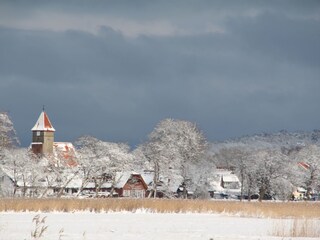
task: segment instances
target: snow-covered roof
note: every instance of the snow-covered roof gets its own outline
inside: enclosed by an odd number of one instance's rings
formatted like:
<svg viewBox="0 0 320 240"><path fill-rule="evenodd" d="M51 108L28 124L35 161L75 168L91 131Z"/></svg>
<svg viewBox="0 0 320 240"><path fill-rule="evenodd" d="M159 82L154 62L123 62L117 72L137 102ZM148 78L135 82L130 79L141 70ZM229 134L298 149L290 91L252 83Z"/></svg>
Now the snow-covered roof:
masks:
<svg viewBox="0 0 320 240"><path fill-rule="evenodd" d="M60 151L66 152L70 150L75 151L74 149L75 149L72 143L70 142L54 142L53 144L56 149Z"/></svg>
<svg viewBox="0 0 320 240"><path fill-rule="evenodd" d="M115 178L114 188L123 188L124 186L128 181L132 175L140 175L140 176L142 175L136 172L117 172ZM68 186L69 187L80 187L81 183L81 180L77 179L73 179ZM109 182L104 182L101 186L101 188L110 188L112 187L112 183L111 181ZM94 182L90 182L85 185L85 188L95 188L95 184Z"/></svg>
<svg viewBox="0 0 320 240"><path fill-rule="evenodd" d="M147 185L148 185L152 184L154 177L154 173L152 172L145 172L141 174L142 177Z"/></svg>
<svg viewBox="0 0 320 240"><path fill-rule="evenodd" d="M77 158L75 149L72 143L68 142L54 142L53 145L53 151L56 159L60 161L64 165L72 166L76 166L77 164L76 158Z"/></svg>
<svg viewBox="0 0 320 240"><path fill-rule="evenodd" d="M122 188L126 183L132 174L131 172L118 172L116 173L115 182L116 182L115 187L118 188Z"/></svg>
<svg viewBox="0 0 320 240"><path fill-rule="evenodd" d="M172 174L171 177L165 177L161 175L160 176L160 182L162 183L161 186L157 186L158 190L167 190L171 192L176 192L183 180L182 179L178 174ZM154 172L150 171L146 171L141 174L141 175L145 182L151 190L153 182L154 178Z"/></svg>
<svg viewBox="0 0 320 240"><path fill-rule="evenodd" d="M44 182L37 180L39 181L34 182L30 182L30 181L29 177L33 174L31 173L27 173L25 176L25 182L22 180L21 175L17 175L15 178L14 170L12 169L8 169L4 167L1 167L0 170L0 176L4 176L5 175L13 181L17 181L16 182L15 184L19 187L24 187L22 186L31 187L44 187L48 186L48 183L46 181Z"/></svg>
<svg viewBox="0 0 320 240"><path fill-rule="evenodd" d="M238 177L232 171L225 169L218 169L215 173L209 180L209 184L210 186L208 190L222 193L235 194L238 192L239 192L241 184ZM230 184L237 183L236 188L229 189L231 188L231 185L226 188L222 186L221 185L221 180L223 180L224 184ZM233 184L232 187L234 187Z"/></svg>
<svg viewBox="0 0 320 240"><path fill-rule="evenodd" d="M133 171L131 172L117 172L116 175L116 182L115 187L118 188L123 188L126 183L127 183L131 176L136 175L137 175L141 176L141 177L146 184L147 184L141 175L142 174Z"/></svg>
<svg viewBox="0 0 320 240"><path fill-rule="evenodd" d="M54 132L55 130L52 125L47 114L43 111L42 112L39 117L35 125L31 130L34 131L49 131Z"/></svg>
<svg viewBox="0 0 320 240"><path fill-rule="evenodd" d="M225 188L221 187L220 182L218 182L213 180L209 182L209 189L207 190L213 191L222 192L225 190L223 189Z"/></svg>
<svg viewBox="0 0 320 240"><path fill-rule="evenodd" d="M69 182L66 187L69 188L80 188L82 183L82 179L80 177L76 176L70 181Z"/></svg>
<svg viewBox="0 0 320 240"><path fill-rule="evenodd" d="M223 175L223 181L226 182L239 182L239 181L238 177L234 174L231 174L227 175Z"/></svg>
<svg viewBox="0 0 320 240"><path fill-rule="evenodd" d="M296 191L299 192L303 192L304 193L308 191L305 189L306 188L301 187L297 187Z"/></svg>
<svg viewBox="0 0 320 240"><path fill-rule="evenodd" d="M303 168L303 169L308 170L310 169L310 165L308 163L302 162L298 162L298 165Z"/></svg>
<svg viewBox="0 0 320 240"><path fill-rule="evenodd" d="M216 171L215 172L215 176L212 177L216 180L214 181L220 182L221 178L222 178L224 182L239 182L239 179L236 174L235 175L232 171L225 169L220 169Z"/></svg>

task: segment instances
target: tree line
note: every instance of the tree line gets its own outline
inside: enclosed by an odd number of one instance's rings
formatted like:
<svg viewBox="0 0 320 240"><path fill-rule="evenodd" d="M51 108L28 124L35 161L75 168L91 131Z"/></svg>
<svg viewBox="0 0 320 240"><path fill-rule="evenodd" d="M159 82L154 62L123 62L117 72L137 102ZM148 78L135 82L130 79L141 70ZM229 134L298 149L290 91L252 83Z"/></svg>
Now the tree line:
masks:
<svg viewBox="0 0 320 240"><path fill-rule="evenodd" d="M153 177L148 197L157 197L160 190L167 197L174 197L171 187L175 181L180 190L180 196L184 198L188 197L188 191L192 191L195 198L209 198L208 189L210 185L210 181L217 168L224 168L231 169L238 177L241 183L240 199L250 198L253 194L258 193L261 201L265 195L271 195L283 200L289 199L295 187L301 186L307 190L307 197L320 190L320 147L316 144L301 144L287 148L279 147L262 147L258 148L244 144L235 144L221 148L216 152L209 151L212 147L196 124L187 121L172 119L166 119L159 122L148 136L148 140L132 150L126 143L115 143L103 141L91 136L82 136L74 142L77 152L77 166L71 167L55 161L49 156L35 156L26 148L17 147L18 140L12 123L9 118L0 115L0 167L9 170L14 182L13 196L19 187L23 196L45 197L50 187L58 189L54 196L61 197L67 185L76 180L80 187L75 195L79 195L89 182L94 184L97 194L102 186L107 180L111 185L111 195L117 180L116 173L126 171L135 171L139 172L146 170L153 173ZM2 188L0 194L5 197L7 190ZM46 187L38 188L39 183ZM34 186L31 194L30 187Z"/></svg>

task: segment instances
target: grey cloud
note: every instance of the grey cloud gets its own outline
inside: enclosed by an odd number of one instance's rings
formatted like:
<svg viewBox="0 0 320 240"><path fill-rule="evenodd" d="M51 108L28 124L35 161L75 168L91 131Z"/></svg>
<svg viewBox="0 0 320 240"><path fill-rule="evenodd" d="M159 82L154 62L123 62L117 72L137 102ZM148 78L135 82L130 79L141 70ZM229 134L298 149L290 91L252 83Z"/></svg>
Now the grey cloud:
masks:
<svg viewBox="0 0 320 240"><path fill-rule="evenodd" d="M320 115L316 105L320 101L319 88L319 40L318 21L308 18L293 18L283 13L285 6L252 4L244 5L262 10L256 17L230 13L244 11L245 7L237 4L231 8L224 5L223 1L212 7L211 2L201 1L202 6L186 6L177 12L177 3L165 14L161 12L170 6L148 3L145 9L142 1L139 8L130 9L130 5L116 5L114 15L142 21L152 17L152 11L157 18L169 18L174 24L188 26L190 33L166 36L140 35L134 38L128 38L121 32L107 25L102 25L97 35L77 30L60 31L15 29L3 26L0 29L0 110L10 110L19 135L24 145L30 143L30 130L39 115L43 104L47 106L47 111L57 131L57 141L71 141L82 134L90 134L109 141L123 141L135 145L143 141L158 121L167 117L183 119L197 122L210 141L264 131L274 131L286 128L290 130L311 130L319 126ZM193 28L201 25L204 20L216 22L225 29L225 33L209 33ZM62 3L58 7L50 2L41 7L54 12L61 7L65 11L80 15L87 12L80 3L75 10ZM221 11L228 12L228 17L222 19L210 18L210 13ZM100 14L105 9L97 4L92 5L90 12ZM301 11L313 15L314 11L306 7ZM187 15L195 13L190 18L195 23L188 25ZM290 6L289 13L294 16L296 10ZM142 10L148 10L147 17ZM159 5L160 11L154 9Z"/></svg>
<svg viewBox="0 0 320 240"><path fill-rule="evenodd" d="M285 16L281 16L274 14L266 13L254 19L241 19L236 21L232 21L229 25L233 35L242 44L241 46L248 52L254 53L256 51L260 54L271 56L272 60L279 58L283 61L305 63L306 65L319 66L320 62L320 32L315 30L319 27L319 21L307 19L303 21L295 19L290 19Z"/></svg>

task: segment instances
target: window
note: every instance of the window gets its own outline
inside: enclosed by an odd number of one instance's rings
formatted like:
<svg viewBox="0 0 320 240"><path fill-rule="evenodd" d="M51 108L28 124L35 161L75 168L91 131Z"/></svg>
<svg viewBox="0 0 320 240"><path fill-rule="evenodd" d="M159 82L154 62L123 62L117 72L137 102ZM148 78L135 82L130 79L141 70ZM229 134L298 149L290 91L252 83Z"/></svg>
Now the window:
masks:
<svg viewBox="0 0 320 240"><path fill-rule="evenodd" d="M145 191L143 190L123 190L123 196L125 197L140 198L144 198L145 196Z"/></svg>
<svg viewBox="0 0 320 240"><path fill-rule="evenodd" d="M130 197L130 190L123 190L123 196L126 197Z"/></svg>
<svg viewBox="0 0 320 240"><path fill-rule="evenodd" d="M37 131L36 134L36 136L40 136L40 131Z"/></svg>
<svg viewBox="0 0 320 240"><path fill-rule="evenodd" d="M145 195L145 191L143 190L133 190L132 193L131 197L138 198L144 198Z"/></svg>

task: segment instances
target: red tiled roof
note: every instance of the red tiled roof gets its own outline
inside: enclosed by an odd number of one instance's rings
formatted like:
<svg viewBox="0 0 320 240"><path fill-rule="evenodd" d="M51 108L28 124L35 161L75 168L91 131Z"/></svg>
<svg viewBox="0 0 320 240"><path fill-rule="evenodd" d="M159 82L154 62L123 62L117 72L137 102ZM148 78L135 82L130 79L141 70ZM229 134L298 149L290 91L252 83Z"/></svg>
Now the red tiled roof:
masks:
<svg viewBox="0 0 320 240"><path fill-rule="evenodd" d="M310 165L304 162L300 162L298 163L299 165L300 166L305 169L308 170L310 167Z"/></svg>
<svg viewBox="0 0 320 240"><path fill-rule="evenodd" d="M77 166L77 161L75 149L72 143L66 142L54 142L54 153L57 160L62 164L66 166L72 167Z"/></svg>
<svg viewBox="0 0 320 240"><path fill-rule="evenodd" d="M49 131L54 132L55 130L52 125L47 114L43 111L40 115L35 125L32 129L32 131Z"/></svg>

